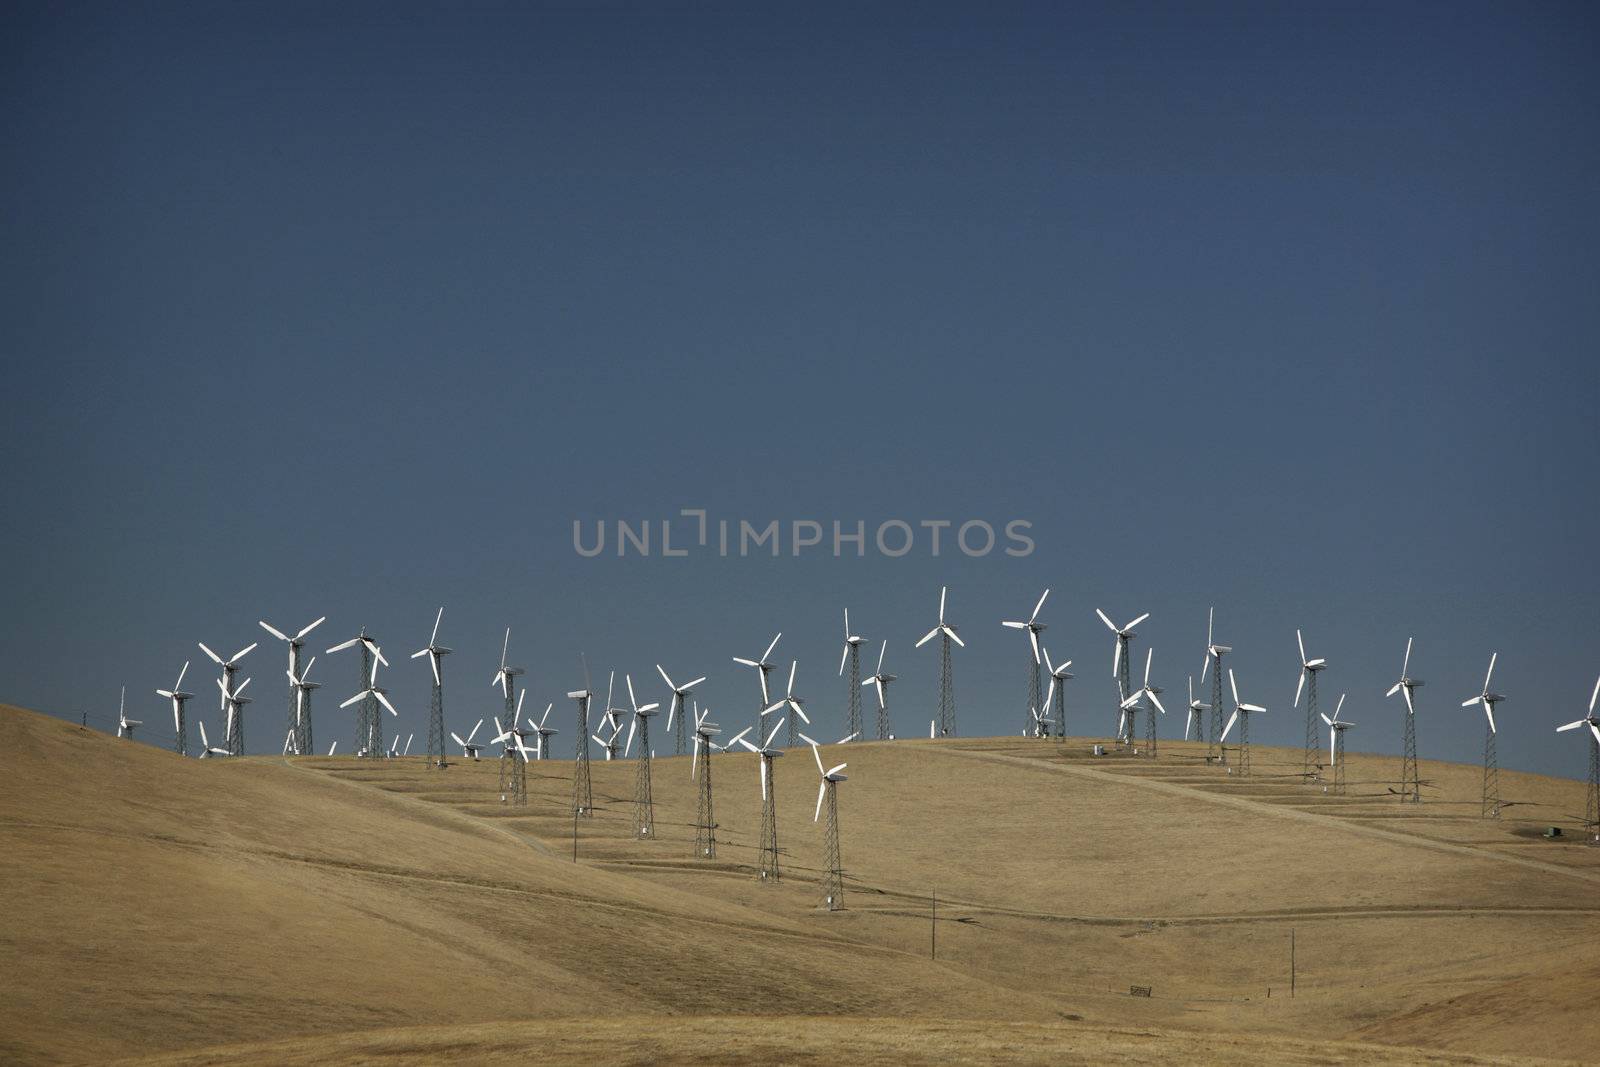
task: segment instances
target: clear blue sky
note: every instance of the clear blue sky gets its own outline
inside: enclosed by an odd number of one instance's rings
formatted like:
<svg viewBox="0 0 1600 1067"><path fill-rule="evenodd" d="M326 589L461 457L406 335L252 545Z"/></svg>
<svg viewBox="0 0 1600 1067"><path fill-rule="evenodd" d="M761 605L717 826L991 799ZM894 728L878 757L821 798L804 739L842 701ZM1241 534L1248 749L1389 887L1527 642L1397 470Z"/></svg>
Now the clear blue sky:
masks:
<svg viewBox="0 0 1600 1067"><path fill-rule="evenodd" d="M151 693L192 657L192 690L213 691L195 641L230 651L254 640L250 747L275 750L283 734L282 653L255 620L292 628L326 613L317 650L367 624L393 654L419 648L444 603L452 726L492 712L501 626L540 706L579 684L576 655L653 680L653 664L712 677L702 693L726 724L747 719L755 682L730 656L757 654L778 629L813 709L840 722L839 609L888 648L899 731L924 734L938 679L934 646L913 652L945 582L964 638L955 673L963 733L1015 732L1022 718L1024 640L1001 626L1050 586L1048 645L1076 662L1075 732L1111 729L1110 637L1093 615L1149 612L1158 680L1174 693L1200 664L1207 604L1215 603L1248 699L1270 707L1253 739L1297 743L1295 625L1331 663L1323 691L1350 690L1351 750L1398 748L1400 703L1382 698L1414 633L1424 757L1477 758L1481 719L1461 707L1498 649L1505 764L1581 776L1582 746L1551 728L1580 714L1600 667L1597 468L1597 19L1592 5L1104 5L753 8L749 5L10 5L0 15L7 212L0 219L6 522L0 528L0 698L64 715L112 715L123 682L151 740L166 743L167 708ZM668 519L683 506L748 520L1029 519L1032 556L578 558L571 521ZM318 738L346 737L356 666L320 658ZM408 730L424 730L427 668L397 656L389 681Z"/></svg>

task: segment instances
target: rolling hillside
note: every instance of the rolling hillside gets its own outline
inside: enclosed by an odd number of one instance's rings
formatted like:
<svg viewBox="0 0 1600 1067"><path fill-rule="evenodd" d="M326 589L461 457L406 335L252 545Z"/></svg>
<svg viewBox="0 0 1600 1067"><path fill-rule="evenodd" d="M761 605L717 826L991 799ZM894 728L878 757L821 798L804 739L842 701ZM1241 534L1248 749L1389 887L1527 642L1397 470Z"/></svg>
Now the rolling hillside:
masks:
<svg viewBox="0 0 1600 1067"><path fill-rule="evenodd" d="M11 764L2 784L0 1058L14 1062L84 1061L145 1054L176 1062L327 1062L455 1056L492 1063L536 1049L559 1060L819 1062L848 1042L864 1062L1211 1060L1270 1062L1430 1062L1472 1062L1476 1056L1582 1058L1600 1045L1600 1026L1577 995L1600 977L1600 850L1539 838L1537 828L1582 808L1580 783L1506 774L1507 819L1477 820L1474 769L1428 763L1426 804L1403 808L1386 791L1383 759L1354 756L1349 797L1332 797L1287 776L1299 754L1258 749L1252 778L1234 779L1181 744L1164 746L1159 761L1090 756L1088 741L961 740L848 745L839 802L847 910L817 909L821 830L811 820L818 776L808 751L792 751L775 769L785 876L776 886L751 877L760 803L753 755L714 756L719 849L715 862L691 856L694 793L685 757L655 761L657 840L637 843L629 833L634 763L594 763L597 815L579 821L574 864L570 760L532 764L526 809L500 805L493 759L431 771L419 757L372 764L344 758L188 760L16 708L0 707L0 743ZM929 960L932 893L939 894L938 960ZM1290 931L1296 943L1296 997L1288 998Z"/></svg>

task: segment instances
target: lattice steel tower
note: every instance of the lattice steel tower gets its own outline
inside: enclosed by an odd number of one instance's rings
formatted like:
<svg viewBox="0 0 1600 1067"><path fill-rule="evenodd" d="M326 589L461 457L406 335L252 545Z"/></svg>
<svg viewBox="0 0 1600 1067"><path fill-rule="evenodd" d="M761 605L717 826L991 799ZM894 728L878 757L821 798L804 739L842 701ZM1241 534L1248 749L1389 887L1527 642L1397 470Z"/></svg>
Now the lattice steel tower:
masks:
<svg viewBox="0 0 1600 1067"><path fill-rule="evenodd" d="M1493 712L1495 704L1503 701L1507 697L1491 691L1490 686L1497 659L1497 653L1493 653L1482 691L1478 695L1464 701L1462 707L1481 705L1486 715L1486 728L1483 761L1483 772L1480 815L1484 817L1498 818L1500 814L1501 800L1498 784L1498 763L1496 747L1496 726Z"/></svg>
<svg viewBox="0 0 1600 1067"><path fill-rule="evenodd" d="M1217 759L1224 723L1223 718L1222 657L1232 650L1231 646L1218 645L1214 640L1214 606L1208 612L1208 632L1206 653L1204 658L1201 682L1203 687L1209 670L1212 677L1211 725L1210 736L1206 737L1204 717L1200 719L1202 739L1207 740L1207 762ZM1221 759L1225 762L1226 752L1224 747L1221 751Z"/></svg>
<svg viewBox="0 0 1600 1067"><path fill-rule="evenodd" d="M1002 626L1025 631L1030 643L1030 660L1028 666L1029 675L1024 725L1024 737L1031 730L1036 731L1035 715L1043 713L1043 702L1041 698L1041 652L1039 636L1047 626L1038 621L1038 615L1050 591L1047 587L1037 602L1028 620L1004 620Z"/></svg>
<svg viewBox="0 0 1600 1067"><path fill-rule="evenodd" d="M763 789L763 804L760 839L760 879L775 882L780 880L779 850L776 815L775 782L773 778L773 760L783 755L783 751L765 747L758 752Z"/></svg>
<svg viewBox="0 0 1600 1067"><path fill-rule="evenodd" d="M865 681L862 686L873 685L877 690L878 706L876 724L877 740L890 740L890 719L887 698L888 686L896 679L895 675L883 673L883 663L887 645L886 639L882 644L875 674Z"/></svg>
<svg viewBox="0 0 1600 1067"><path fill-rule="evenodd" d="M432 684L426 753L424 758L427 766L441 768L447 767L445 744L447 736L444 721L442 675L442 656L450 654L451 649L438 645L437 638L443 610L442 605L438 612L428 645L411 655L414 660L427 655L432 677Z"/></svg>
<svg viewBox="0 0 1600 1067"><path fill-rule="evenodd" d="M956 634L956 627L945 622L945 611L947 587L941 587L938 620L935 627L916 643L916 647L920 647L937 635L940 639L941 665L939 692L938 736L955 736L955 704L953 691L952 644L965 645Z"/></svg>
<svg viewBox="0 0 1600 1067"><path fill-rule="evenodd" d="M696 709L697 724L693 735L694 751L690 776L698 778L698 797L696 821L695 855L699 858L712 859L716 858L716 844L712 784L712 738L720 732L714 723L707 722L704 715Z"/></svg>
<svg viewBox="0 0 1600 1067"><path fill-rule="evenodd" d="M818 800L826 810L827 818L824 841L824 860L821 884L824 907L831 911L841 910L843 906L843 892L837 811L837 782L844 780L844 776L825 776L821 785L825 795Z"/></svg>
<svg viewBox="0 0 1600 1067"><path fill-rule="evenodd" d="M174 751L181 756L187 756L186 723L186 701L191 698L192 694L181 690L181 685L189 664L187 660L181 669L177 680L171 690L156 690L157 694L170 700L173 707L175 730L175 740Z"/></svg>
<svg viewBox="0 0 1600 1067"><path fill-rule="evenodd" d="M839 673L842 677L847 663L850 669L847 693L847 732L859 736L862 730L861 695L862 681L860 675L859 647L864 639L860 636L851 634L849 624L849 615L847 607L844 611L845 629L845 644L842 652Z"/></svg>
<svg viewBox="0 0 1600 1067"><path fill-rule="evenodd" d="M1046 667L1050 675L1050 680L1046 695L1047 715L1053 710L1058 734L1061 739L1067 738L1065 699L1065 681L1074 678L1073 674L1067 670L1072 664L1071 659L1055 666L1051 661L1046 648L1043 652Z"/></svg>
<svg viewBox="0 0 1600 1067"><path fill-rule="evenodd" d="M523 731L516 725L523 693L518 696L517 704L511 712L511 726L503 728L493 741L502 745L498 770L500 797L502 803L512 806L526 806L526 768L529 757L523 741Z"/></svg>
<svg viewBox="0 0 1600 1067"><path fill-rule="evenodd" d="M296 754L307 755L314 753L314 732L312 726L312 694L321 684L309 681L309 672L315 661L313 656L298 677L294 678L292 683L296 697L296 704L293 730Z"/></svg>
<svg viewBox="0 0 1600 1067"><path fill-rule="evenodd" d="M1318 717L1317 702L1317 675L1328 666L1324 658L1307 658L1301 630L1297 629L1296 633L1300 656L1301 670L1293 707L1297 707L1303 692L1307 697L1302 768L1302 774L1308 780L1315 780L1319 770L1317 723Z"/></svg>
<svg viewBox="0 0 1600 1067"><path fill-rule="evenodd" d="M1130 668L1131 641L1136 635L1135 627L1150 617L1148 613L1142 614L1124 626L1117 627L1102 610L1096 608L1096 613L1104 624L1115 636L1113 673L1118 685L1117 707L1119 712L1119 742L1131 746L1135 743L1136 722L1130 717L1123 715L1122 710L1131 695ZM1120 728L1126 726L1125 732Z"/></svg>
<svg viewBox="0 0 1600 1067"><path fill-rule="evenodd" d="M570 692L566 695L577 702L577 711L575 762L572 805L575 814L588 817L593 815L593 807L589 747L589 706L592 696L589 686L589 675L585 659L584 663L585 689Z"/></svg>
<svg viewBox="0 0 1600 1067"><path fill-rule="evenodd" d="M1409 658L1412 648L1412 639L1408 638L1407 646L1400 679L1392 686L1386 695L1391 697L1398 692L1403 694L1406 707L1406 717L1404 727L1404 749L1400 795L1402 801L1420 802L1420 779L1416 745L1414 690L1426 683L1408 676Z"/></svg>
<svg viewBox="0 0 1600 1067"><path fill-rule="evenodd" d="M633 720L625 753L630 748L636 731L640 745L640 750L637 761L633 818L633 833L636 838L650 838L654 836L652 779L651 775L652 753L650 747L648 728L649 720L656 712L659 704L651 703L641 707L637 703L630 676L625 676L629 693Z"/></svg>

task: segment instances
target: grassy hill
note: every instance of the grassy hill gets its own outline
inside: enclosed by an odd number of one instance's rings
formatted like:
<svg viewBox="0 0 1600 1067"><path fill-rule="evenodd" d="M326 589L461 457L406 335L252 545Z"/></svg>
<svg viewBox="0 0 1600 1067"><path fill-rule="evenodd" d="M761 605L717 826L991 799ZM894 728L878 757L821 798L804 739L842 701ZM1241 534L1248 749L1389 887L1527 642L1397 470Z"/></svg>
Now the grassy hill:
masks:
<svg viewBox="0 0 1600 1067"><path fill-rule="evenodd" d="M524 1058L530 1048L559 1060L801 1062L849 1056L863 1062L1107 1062L1157 1058L1241 1062L1475 1062L1477 1057L1584 1058L1600 1045L1600 1025L1581 996L1600 976L1600 850L1538 836L1583 808L1581 783L1505 773L1506 818L1477 819L1475 768L1427 763L1425 803L1402 806L1385 786L1399 772L1381 757L1352 756L1349 795L1334 797L1294 777L1299 753L1259 748L1248 780L1206 763L1195 746L1163 745L1160 760L1091 756L1088 741L902 741L832 749L851 764L839 795L847 909L818 910L822 828L811 821L818 774L801 749L776 762L783 881L767 885L753 878L760 801L753 755L714 755L719 850L714 862L692 856L695 795L684 756L655 760L656 840L630 836L635 763L594 763L596 816L579 821L574 864L570 760L532 764L525 809L500 804L494 760L429 770L420 758L371 763L342 758L192 760L0 705L1 785L0 1058L13 1062L82 1061L151 1054L172 1062L333 1062ZM929 960L932 893L938 892L937 960ZM1290 931L1295 939L1296 996L1288 998Z"/></svg>

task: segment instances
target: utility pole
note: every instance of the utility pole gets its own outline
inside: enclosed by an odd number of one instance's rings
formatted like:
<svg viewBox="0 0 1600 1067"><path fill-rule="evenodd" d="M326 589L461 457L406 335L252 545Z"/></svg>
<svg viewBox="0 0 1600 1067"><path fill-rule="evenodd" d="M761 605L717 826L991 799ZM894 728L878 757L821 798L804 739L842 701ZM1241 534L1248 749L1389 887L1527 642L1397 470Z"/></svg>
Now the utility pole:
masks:
<svg viewBox="0 0 1600 1067"><path fill-rule="evenodd" d="M1291 927L1291 998L1295 997L1296 977L1295 935L1295 930Z"/></svg>
<svg viewBox="0 0 1600 1067"><path fill-rule="evenodd" d="M932 917L930 927L930 959L936 959L937 929L937 895L935 889L932 894Z"/></svg>

